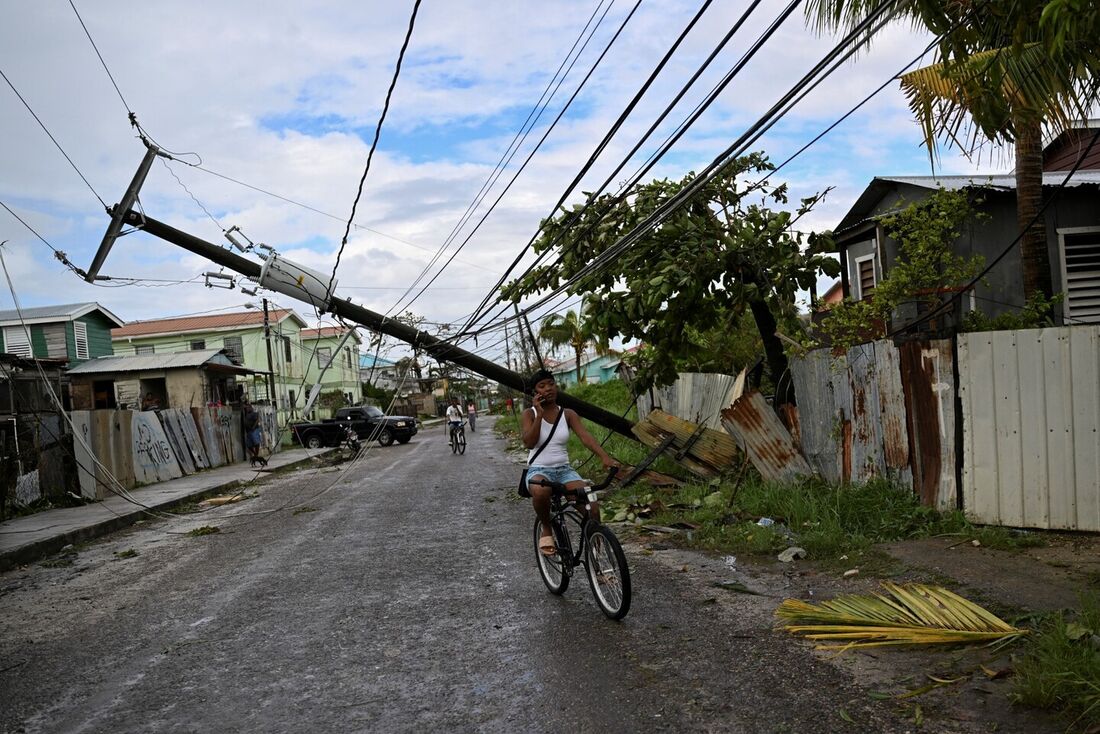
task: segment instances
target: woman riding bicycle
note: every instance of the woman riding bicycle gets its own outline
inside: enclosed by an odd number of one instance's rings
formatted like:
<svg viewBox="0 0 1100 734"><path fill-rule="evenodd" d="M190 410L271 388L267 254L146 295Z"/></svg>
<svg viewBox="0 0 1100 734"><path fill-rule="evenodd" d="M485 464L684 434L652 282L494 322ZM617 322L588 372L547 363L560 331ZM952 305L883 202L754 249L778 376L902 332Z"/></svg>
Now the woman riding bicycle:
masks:
<svg viewBox="0 0 1100 734"><path fill-rule="evenodd" d="M463 418L457 397L453 397L450 404L447 409L446 416L449 446L453 446L456 439L455 431L463 425Z"/></svg>
<svg viewBox="0 0 1100 734"><path fill-rule="evenodd" d="M553 376L548 370L539 370L529 377L526 384L532 396L533 407L523 412L521 420L523 444L529 449L527 480L535 512L541 521L542 533L539 543L539 551L546 555L553 555L557 552L550 528L551 489L537 482L545 480L562 483L571 491L586 486L581 477L570 465L566 445L570 432L574 432L584 445L598 457L606 468L618 466L618 462L609 456L585 428L581 420L574 411L560 407L557 403L557 386ZM591 503L592 519L599 520L599 503ZM585 503L578 497L577 508L583 513Z"/></svg>

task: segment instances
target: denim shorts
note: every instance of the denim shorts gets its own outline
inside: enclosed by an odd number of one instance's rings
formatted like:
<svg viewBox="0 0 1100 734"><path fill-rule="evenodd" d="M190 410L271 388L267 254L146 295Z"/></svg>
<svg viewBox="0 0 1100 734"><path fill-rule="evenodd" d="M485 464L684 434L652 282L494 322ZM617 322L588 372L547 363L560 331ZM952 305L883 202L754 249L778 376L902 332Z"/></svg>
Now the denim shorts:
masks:
<svg viewBox="0 0 1100 734"><path fill-rule="evenodd" d="M533 477L540 475L550 481L565 484L574 481L579 481L583 479L569 464L564 465L552 466L532 465L527 468L528 487L530 490L530 482Z"/></svg>

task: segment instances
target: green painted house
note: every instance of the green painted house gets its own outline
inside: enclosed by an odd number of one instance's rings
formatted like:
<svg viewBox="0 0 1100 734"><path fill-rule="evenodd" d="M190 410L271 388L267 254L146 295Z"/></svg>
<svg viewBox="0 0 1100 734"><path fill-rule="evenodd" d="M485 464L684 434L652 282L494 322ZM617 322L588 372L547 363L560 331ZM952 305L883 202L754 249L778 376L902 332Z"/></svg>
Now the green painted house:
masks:
<svg viewBox="0 0 1100 734"><path fill-rule="evenodd" d="M303 347L300 331L308 325L300 315L290 309L271 309L267 313L269 338L265 340L264 310L258 308L232 313L177 317L132 322L111 332L115 355L148 355L223 348L233 361L256 372L251 378L237 382L253 403L269 404L268 374L271 374L280 425L296 415L303 404L309 385L306 374L310 352Z"/></svg>
<svg viewBox="0 0 1100 734"><path fill-rule="evenodd" d="M93 358L113 355L111 330L124 326L124 322L104 307L93 302L28 308L22 309L22 316L15 310L0 311L0 352L25 358L65 360L72 367Z"/></svg>
<svg viewBox="0 0 1100 734"><path fill-rule="evenodd" d="M359 351L362 340L357 331L340 326L301 330L300 336L307 359L306 381L307 391L320 381L322 395L341 394L346 405L360 404L363 396L359 373ZM328 418L327 411L321 410L316 416Z"/></svg>

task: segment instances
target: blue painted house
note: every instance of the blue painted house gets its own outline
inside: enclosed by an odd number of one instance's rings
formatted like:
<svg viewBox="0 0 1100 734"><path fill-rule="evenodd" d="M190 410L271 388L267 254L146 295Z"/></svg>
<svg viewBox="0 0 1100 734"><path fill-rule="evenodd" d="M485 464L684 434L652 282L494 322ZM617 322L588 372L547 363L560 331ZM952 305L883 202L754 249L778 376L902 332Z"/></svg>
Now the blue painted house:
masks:
<svg viewBox="0 0 1100 734"><path fill-rule="evenodd" d="M614 379L618 379L617 368L620 362L620 355L616 353L601 355L593 353L587 353L582 356L580 373L583 374L585 383L599 383ZM566 387L578 383L578 372L575 358L548 367L561 387Z"/></svg>

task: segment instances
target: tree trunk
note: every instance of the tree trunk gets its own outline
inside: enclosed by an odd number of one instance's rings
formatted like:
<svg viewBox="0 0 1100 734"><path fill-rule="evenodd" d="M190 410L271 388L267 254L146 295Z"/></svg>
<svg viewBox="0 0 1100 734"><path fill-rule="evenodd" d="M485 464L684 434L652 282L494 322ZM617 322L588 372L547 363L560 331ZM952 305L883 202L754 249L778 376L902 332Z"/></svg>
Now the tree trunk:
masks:
<svg viewBox="0 0 1100 734"><path fill-rule="evenodd" d="M1015 133L1017 208L1017 220L1022 236L1020 244L1024 297L1029 299L1038 294L1047 299L1052 297L1052 281L1045 218L1037 216L1042 206L1042 157L1041 126L1039 121L1032 122L1017 115L1015 122Z"/></svg>
<svg viewBox="0 0 1100 734"><path fill-rule="evenodd" d="M776 335L777 323L767 303L762 300L754 300L750 302L751 310L762 340L769 369L776 387L780 389L777 395L777 404L789 403L794 404L795 398L792 380L788 379L788 360L784 351L782 343Z"/></svg>
<svg viewBox="0 0 1100 734"><path fill-rule="evenodd" d="M582 371L581 363L583 354L583 346L581 347L574 345L576 360L577 384L584 384L585 380Z"/></svg>

